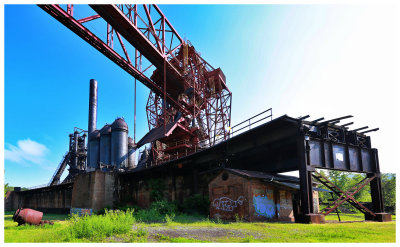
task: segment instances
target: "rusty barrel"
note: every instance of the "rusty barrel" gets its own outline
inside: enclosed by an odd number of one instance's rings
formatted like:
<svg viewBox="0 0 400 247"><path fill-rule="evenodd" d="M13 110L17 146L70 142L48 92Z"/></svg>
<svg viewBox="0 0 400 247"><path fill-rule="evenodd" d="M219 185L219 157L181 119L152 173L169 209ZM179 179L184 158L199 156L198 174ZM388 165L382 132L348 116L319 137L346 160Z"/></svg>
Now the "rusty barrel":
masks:
<svg viewBox="0 0 400 247"><path fill-rule="evenodd" d="M13 219L19 223L20 224L29 223L27 224L39 225L41 220L43 216L43 214L42 212L31 209L24 208L26 209L20 208L22 209L18 209L15 213Z"/></svg>

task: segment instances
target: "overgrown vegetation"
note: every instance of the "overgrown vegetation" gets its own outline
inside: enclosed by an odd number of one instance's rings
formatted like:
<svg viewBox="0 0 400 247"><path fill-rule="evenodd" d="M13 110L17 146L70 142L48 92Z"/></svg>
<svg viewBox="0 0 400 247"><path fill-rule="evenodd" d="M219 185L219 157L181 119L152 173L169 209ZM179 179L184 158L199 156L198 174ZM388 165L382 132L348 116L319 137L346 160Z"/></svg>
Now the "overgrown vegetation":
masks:
<svg viewBox="0 0 400 247"><path fill-rule="evenodd" d="M184 213L191 214L209 215L209 209L210 203L208 198L203 196L199 194L195 194L195 195L185 198L183 204L179 206L179 210Z"/></svg>
<svg viewBox="0 0 400 247"><path fill-rule="evenodd" d="M32 226L23 226L17 227L16 223L11 220L12 212L6 212L5 219L5 242L136 242L208 242L298 242L395 242L395 222L380 223L376 222L343 224L327 224L323 225L301 224L269 223L257 222L253 223L241 222L240 218L237 222L215 222L204 217L183 214L179 214L173 219L167 217L162 222L154 223L139 222L136 218L136 213L116 211L108 211L103 215L98 215L67 219L65 215L60 215L58 219L55 215L50 216L55 220L55 224L42 227ZM353 218L357 214L352 214L345 217ZM102 227L94 226L94 222ZM77 232L71 234L72 229ZM118 226L108 226L112 224Z"/></svg>
<svg viewBox="0 0 400 247"><path fill-rule="evenodd" d="M164 197L163 192L165 189L165 185L163 180L159 179L150 179L148 183L148 185L150 188L151 189L150 194L150 198L154 201L159 201L163 200Z"/></svg>
<svg viewBox="0 0 400 247"><path fill-rule="evenodd" d="M119 203L113 210L107 208L98 212L94 215L81 217L61 215L61 216L44 214L44 219L50 219L55 221L54 225L47 225L43 227L29 226L16 227L16 223L11 221L12 212L6 212L5 219L5 242L146 242L150 241L163 242L395 242L395 222L379 223L372 222L364 223L312 225L300 224L265 223L247 223L236 214L236 222L225 222L220 219L212 220L208 218L210 201L201 195L195 195L185 198L183 203L169 202L164 199L163 193L165 186L161 180L153 180L148 185L153 203L146 209ZM326 175L336 184L346 189L362 179L362 174L351 176L340 172L330 171ZM381 176L384 196L386 205L395 205L395 175L385 175ZM364 218L363 214L341 214L342 221L362 221ZM365 188L355 197L362 202L370 200L369 188ZM327 201L329 194L319 192L321 201ZM325 220L337 220L336 214L329 214Z"/></svg>
<svg viewBox="0 0 400 247"><path fill-rule="evenodd" d="M110 210L106 210L104 215L99 215L85 216L81 217L74 215L69 219L68 226L65 232L66 241L73 239L92 239L94 240L112 236L116 234L128 233L132 229L132 225L135 223L135 219L133 215L133 210L128 209L126 212L117 210L114 211Z"/></svg>

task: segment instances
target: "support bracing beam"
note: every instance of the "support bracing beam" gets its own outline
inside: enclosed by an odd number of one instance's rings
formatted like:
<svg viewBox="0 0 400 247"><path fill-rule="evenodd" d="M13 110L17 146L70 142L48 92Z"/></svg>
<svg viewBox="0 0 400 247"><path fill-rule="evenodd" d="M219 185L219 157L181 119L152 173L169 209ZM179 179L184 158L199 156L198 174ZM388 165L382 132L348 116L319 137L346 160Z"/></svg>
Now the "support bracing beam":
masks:
<svg viewBox="0 0 400 247"><path fill-rule="evenodd" d="M327 215L336 210L342 204L347 201L353 206L366 215L369 215L375 217L375 213L371 211L356 200L353 196L369 183L375 179L377 175L368 176L348 190L344 192L339 187L334 184L327 178L321 174L315 171L313 177L335 193L339 197L328 206L328 207L324 209L323 215Z"/></svg>

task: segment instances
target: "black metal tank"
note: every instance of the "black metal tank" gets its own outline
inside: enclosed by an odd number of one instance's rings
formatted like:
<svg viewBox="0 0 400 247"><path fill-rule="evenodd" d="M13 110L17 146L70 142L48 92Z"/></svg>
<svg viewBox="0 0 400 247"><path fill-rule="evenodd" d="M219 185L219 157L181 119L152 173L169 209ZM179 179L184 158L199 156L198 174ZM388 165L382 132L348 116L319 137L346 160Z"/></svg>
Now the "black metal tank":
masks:
<svg viewBox="0 0 400 247"><path fill-rule="evenodd" d="M111 165L111 125L107 124L100 130L100 149L99 160L101 164L106 165Z"/></svg>
<svg viewBox="0 0 400 247"><path fill-rule="evenodd" d="M90 152L88 166L88 171L92 171L99 168L99 153L100 133L98 130L94 130L93 132L89 134L89 148Z"/></svg>
<svg viewBox="0 0 400 247"><path fill-rule="evenodd" d="M126 168L128 165L128 126L123 118L117 118L111 126L111 164L115 169Z"/></svg>

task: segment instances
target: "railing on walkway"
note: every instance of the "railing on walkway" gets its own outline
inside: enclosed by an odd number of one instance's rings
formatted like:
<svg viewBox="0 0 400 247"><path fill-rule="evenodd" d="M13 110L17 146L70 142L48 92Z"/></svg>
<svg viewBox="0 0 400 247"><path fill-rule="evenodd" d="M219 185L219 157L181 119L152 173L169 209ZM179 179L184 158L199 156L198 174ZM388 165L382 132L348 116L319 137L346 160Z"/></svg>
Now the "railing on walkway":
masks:
<svg viewBox="0 0 400 247"><path fill-rule="evenodd" d="M33 187L28 187L28 191L29 190L40 188L46 187L49 185L47 184L40 184L42 185L31 186Z"/></svg>
<svg viewBox="0 0 400 247"><path fill-rule="evenodd" d="M171 154L165 155L163 159L151 161L149 166L153 166L160 165L166 162L180 158L188 155L208 148L220 142L230 138L234 136L245 132L246 131L263 124L272 120L272 107L254 116L239 123L232 127L229 127L225 136L217 136L216 140L211 143L209 139L205 139L200 141L198 146L195 146L194 150L185 152L186 153L181 153ZM187 141L179 141L173 144L171 143L166 145L167 148L181 144L188 143Z"/></svg>
<svg viewBox="0 0 400 247"><path fill-rule="evenodd" d="M230 136L231 137L235 136L233 135L236 134L242 133L245 132L243 131L248 129L249 130L253 127L255 127L260 125L266 122L265 120L271 121L272 119L272 108L270 108L248 119L241 122L241 123L234 125L236 126L231 127ZM248 125L244 125L247 123L248 123Z"/></svg>

